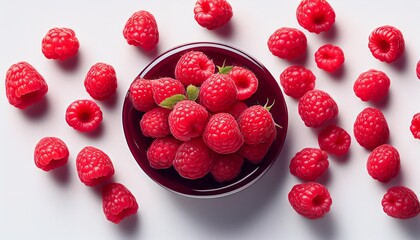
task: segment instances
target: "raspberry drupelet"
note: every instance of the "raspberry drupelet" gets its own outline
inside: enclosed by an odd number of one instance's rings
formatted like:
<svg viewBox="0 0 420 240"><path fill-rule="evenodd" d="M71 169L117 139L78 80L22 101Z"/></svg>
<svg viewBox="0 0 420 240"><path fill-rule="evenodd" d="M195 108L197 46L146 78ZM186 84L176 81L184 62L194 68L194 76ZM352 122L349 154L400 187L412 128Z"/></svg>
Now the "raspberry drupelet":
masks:
<svg viewBox="0 0 420 240"><path fill-rule="evenodd" d="M321 131L318 136L318 143L320 148L325 151L329 154L333 154L339 156L347 154L349 150L351 143L351 138L348 132L342 128L336 125L330 125Z"/></svg>
<svg viewBox="0 0 420 240"><path fill-rule="evenodd" d="M393 178L399 173L400 167L400 156L398 150L394 147L388 144L382 144L374 149L370 154L367 161L367 170L369 175L373 178L381 182L387 182Z"/></svg>
<svg viewBox="0 0 420 240"><path fill-rule="evenodd" d="M83 99L81 100L77 100L71 103L67 108L65 116L65 119L69 126L81 132L89 132L93 131L99 127L103 119L102 111L98 105L92 100Z"/></svg>
<svg viewBox="0 0 420 240"><path fill-rule="evenodd" d="M305 148L300 151L296 153L294 157L290 160L289 169L291 174L303 180L308 181L315 181L324 174L327 170L329 165L328 156L327 152L317 148Z"/></svg>
<svg viewBox="0 0 420 240"><path fill-rule="evenodd" d="M369 36L368 48L369 48L373 56L380 61L390 63L396 61L403 53L405 49L405 42L402 34L400 30L395 27L389 25L385 25L377 28L373 30Z"/></svg>
<svg viewBox="0 0 420 240"><path fill-rule="evenodd" d="M211 59L209 59L207 55L200 51L189 51L181 56L177 63L175 67L175 78L181 82L185 87L191 84L195 86L199 86L210 76L215 73L215 65Z"/></svg>
<svg viewBox="0 0 420 240"><path fill-rule="evenodd" d="M199 0L195 3L194 10L194 18L199 25L209 30L213 30L222 26L229 22L232 17L233 17L233 13L231 5L225 0Z"/></svg>
<svg viewBox="0 0 420 240"><path fill-rule="evenodd" d="M402 219L406 219L416 217L420 212L420 203L415 193L409 188L405 186L395 186L388 189L388 190L383 197L381 202L383 207L383 211L389 216L395 218Z"/></svg>
<svg viewBox="0 0 420 240"><path fill-rule="evenodd" d="M268 48L273 55L283 59L290 60L296 59L301 56L306 52L307 48L307 38L303 32L295 28L283 27L276 30L269 38L267 42Z"/></svg>
<svg viewBox="0 0 420 240"><path fill-rule="evenodd" d="M42 40L42 52L46 58L51 59L57 59L63 61L68 59L73 56L77 54L79 47L79 42L74 31L69 28L60 28L56 27L49 30L45 36Z"/></svg>
<svg viewBox="0 0 420 240"><path fill-rule="evenodd" d="M159 41L159 32L157 23L152 13L144 10L139 10L131 15L127 21L123 29L123 35L129 45L137 46L147 51L154 49L157 45Z"/></svg>
<svg viewBox="0 0 420 240"><path fill-rule="evenodd" d="M315 85L316 77L311 70L302 66L290 66L283 71L280 76L280 83L283 88L285 94L289 96L297 99L303 96L307 92L314 89Z"/></svg>
<svg viewBox="0 0 420 240"><path fill-rule="evenodd" d="M139 207L135 197L123 184L119 183L109 183L103 187L102 192L102 205L103 211L107 219L112 222L116 224L120 223L124 219L129 216L137 213Z"/></svg>
<svg viewBox="0 0 420 240"><path fill-rule="evenodd" d="M110 179L114 174L115 170L111 160L109 156L104 152L96 147L90 146L86 146L79 152L76 158L76 167L77 171L80 181L86 185L91 187L96 186L105 181Z"/></svg>
<svg viewBox="0 0 420 240"><path fill-rule="evenodd" d="M326 44L322 46L315 52L314 57L315 55L315 61L318 67L319 68L328 72L334 72L338 70L343 64L345 60L344 53L340 47L330 44Z"/></svg>
<svg viewBox="0 0 420 240"><path fill-rule="evenodd" d="M302 0L298 6L296 11L296 15L298 23L304 28L310 32L318 34L330 30L333 25L335 21L336 16L334 11L330 4L325 0Z"/></svg>
<svg viewBox="0 0 420 240"><path fill-rule="evenodd" d="M100 62L93 65L89 70L85 78L84 83L85 88L89 95L96 100L100 100L98 101L109 99L116 91L118 85L117 82L117 78L115 70L111 65L104 63Z"/></svg>
<svg viewBox="0 0 420 240"><path fill-rule="evenodd" d="M385 117L381 110L371 107L367 107L360 112L357 116L355 121L353 127L354 136L359 145L369 150L372 150L381 145L388 142L389 136L389 130L387 122Z"/></svg>
<svg viewBox="0 0 420 240"><path fill-rule="evenodd" d="M298 112L305 125L308 127L312 127L316 128L322 126L326 122L334 118L338 115L338 108L337 104L333 98L329 94L324 91L318 89L314 89L307 92L299 99L298 106Z"/></svg>
<svg viewBox="0 0 420 240"><path fill-rule="evenodd" d="M65 165L68 162L69 152L67 145L59 138L55 137L45 137L40 139L38 143L36 144L34 152L34 160L37 167L45 171L49 171Z"/></svg>
<svg viewBox="0 0 420 240"><path fill-rule="evenodd" d="M388 94L391 82L388 76L384 72L372 69L367 71L360 74L354 83L353 88L354 93L358 97L363 101L369 101L378 102L384 99Z"/></svg>

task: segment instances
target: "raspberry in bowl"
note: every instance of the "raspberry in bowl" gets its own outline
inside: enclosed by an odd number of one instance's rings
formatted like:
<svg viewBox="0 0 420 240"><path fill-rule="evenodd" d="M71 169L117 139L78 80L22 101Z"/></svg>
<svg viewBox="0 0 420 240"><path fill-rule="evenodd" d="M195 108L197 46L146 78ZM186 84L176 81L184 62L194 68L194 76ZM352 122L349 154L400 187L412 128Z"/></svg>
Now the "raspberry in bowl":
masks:
<svg viewBox="0 0 420 240"><path fill-rule="evenodd" d="M122 115L124 133L130 150L134 158L143 171L159 185L171 191L188 197L205 198L214 198L230 195L246 188L261 178L278 158L284 143L288 126L288 113L284 97L277 82L271 74L259 61L242 51L226 45L207 42L199 42L181 45L163 53L146 66L133 81L125 98ZM176 79L182 75L178 63L186 53L190 53L190 64L196 64L200 77L193 79L195 83L202 78L197 89L185 84L185 92L179 89L178 85L171 83L165 93L172 92L174 97L182 99L170 111L168 118L170 133L159 138L145 137L139 124L145 113L157 107L166 106L170 101L161 101L159 96L153 96L154 85L162 78ZM254 80L248 81L249 89L257 90L246 99L238 98L232 104L231 93L223 97L223 91L218 92L218 83L228 80L218 74L228 74L232 69L225 66L240 67L250 71L246 74L236 74L246 76L251 75L258 79L257 88ZM241 112L251 115L245 108L260 104L258 111L264 116L270 116L273 123L266 121L267 130L259 133L263 135L260 142L250 142L238 135L238 131L245 131L246 120L239 121ZM227 122L237 137L203 137L209 131L224 131L216 127ZM204 107L209 100L214 99L215 94L218 101L222 102L227 107ZM243 88L246 87L247 81L237 78L231 81ZM181 124L189 125L192 120L194 129L186 131ZM213 91L205 90L207 80L212 82ZM177 115L196 114L187 121ZM149 124L162 126L168 124L160 119L161 123ZM209 61L216 65L214 69L209 66ZM159 104L153 104L153 99L159 99ZM216 126L211 128L206 123L212 123ZM222 144L233 144L227 148ZM155 158L162 155L162 159ZM173 158L173 164L169 164Z"/></svg>

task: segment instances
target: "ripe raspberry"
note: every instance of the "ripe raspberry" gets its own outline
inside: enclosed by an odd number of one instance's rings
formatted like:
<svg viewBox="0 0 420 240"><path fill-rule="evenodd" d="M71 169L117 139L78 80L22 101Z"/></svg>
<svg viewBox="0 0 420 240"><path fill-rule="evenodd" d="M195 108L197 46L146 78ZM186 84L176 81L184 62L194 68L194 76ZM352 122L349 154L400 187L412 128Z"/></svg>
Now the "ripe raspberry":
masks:
<svg viewBox="0 0 420 240"><path fill-rule="evenodd" d="M385 98L388 93L390 85L390 80L384 72L372 69L359 75L359 76L354 83L353 89L357 97L359 97L363 101L370 101L378 102Z"/></svg>
<svg viewBox="0 0 420 240"><path fill-rule="evenodd" d="M271 146L276 137L276 131L274 131L268 140L265 142L260 143L252 145L244 143L240 149L239 149L238 153L250 162L254 164L257 164L264 160L264 158Z"/></svg>
<svg viewBox="0 0 420 240"><path fill-rule="evenodd" d="M207 57L203 52L199 51L189 51L181 56L177 63L175 67L175 75L176 79L180 81L185 87L191 84L195 86L199 86L210 76L215 73L215 66L212 60Z"/></svg>
<svg viewBox="0 0 420 240"><path fill-rule="evenodd" d="M276 30L269 38L267 44L270 51L273 55L286 60L292 60L302 55L306 52L307 46L307 39L304 33L298 29L286 27L283 27Z"/></svg>
<svg viewBox="0 0 420 240"><path fill-rule="evenodd" d="M276 129L275 123L271 114L269 111L269 107L267 108L263 106L259 105L253 105L245 110L240 116L237 121L240 129L244 137L244 143L248 144L253 145L269 141Z"/></svg>
<svg viewBox="0 0 420 240"><path fill-rule="evenodd" d="M60 139L56 137L44 137L36 144L34 152L34 160L37 167L45 171L49 171L65 165L68 161L69 151L66 144Z"/></svg>
<svg viewBox="0 0 420 240"><path fill-rule="evenodd" d="M303 66L290 66L283 71L280 76L280 83L283 88L285 94L291 97L295 98L299 98L303 96L307 92L314 89L315 83L316 78L312 71L308 69Z"/></svg>
<svg viewBox="0 0 420 240"><path fill-rule="evenodd" d="M229 75L225 74L218 73L214 74L204 81L200 88L199 97L200 103L210 111L213 112L220 112L225 110L231 106L237 99L237 91L235 83Z"/></svg>
<svg viewBox="0 0 420 240"><path fill-rule="evenodd" d="M220 27L226 24L232 18L233 14L232 8L230 4L225 0L198 0L194 7L194 18L200 26L209 29L207 30L212 30Z"/></svg>
<svg viewBox="0 0 420 240"><path fill-rule="evenodd" d="M123 31L123 35L129 45L138 46L147 51L155 48L159 41L159 33L157 23L153 15L149 11L141 10L134 13L127 21L124 27Z"/></svg>
<svg viewBox="0 0 420 240"><path fill-rule="evenodd" d="M328 156L327 152L320 149L314 148L305 148L300 151L296 153L294 157L291 159L289 167L291 174L303 180L308 181L314 181L324 174L327 170L329 165Z"/></svg>
<svg viewBox="0 0 420 240"><path fill-rule="evenodd" d="M248 69L238 66L234 66L230 72L228 74L232 79L235 83L237 90L237 99L240 100L244 100L249 98L257 91L258 87L258 80L254 73Z"/></svg>
<svg viewBox="0 0 420 240"><path fill-rule="evenodd" d="M86 146L79 152L76 158L76 167L79 178L86 186L95 186L111 178L114 174L114 168L111 160L108 155L101 150L95 147L90 146Z"/></svg>
<svg viewBox="0 0 420 240"><path fill-rule="evenodd" d="M240 148L244 142L244 138L239 128L238 124L233 116L227 113L216 113L215 115L211 116L206 126L202 136L203 140L207 145L211 149L216 152L222 154L228 154L236 152Z"/></svg>
<svg viewBox="0 0 420 240"><path fill-rule="evenodd" d="M330 194L327 188L321 184L314 182L306 182L308 183L297 184L292 188L288 195L289 202L295 211L299 214L307 218L312 219L317 219L322 218L325 214L329 212L332 201Z"/></svg>
<svg viewBox="0 0 420 240"><path fill-rule="evenodd" d="M226 108L226 113L228 113L232 115L235 119L238 119L239 117L245 109L249 108L248 107L246 103L242 101L235 101L227 110Z"/></svg>
<svg viewBox="0 0 420 240"><path fill-rule="evenodd" d="M42 40L42 52L46 58L51 59L65 60L77 54L79 47L79 42L73 30L68 28L51 28Z"/></svg>
<svg viewBox="0 0 420 240"><path fill-rule="evenodd" d="M241 171L241 167L242 167L244 161L243 157L236 153L232 153L234 154L215 154L215 157L214 164L210 172L215 180L221 183L230 181L237 177Z"/></svg>
<svg viewBox="0 0 420 240"><path fill-rule="evenodd" d="M98 128L103 119L102 112L100 108L94 101L88 100L76 100L69 105L66 111L65 117L67 124L76 130L83 132L89 132L94 130Z"/></svg>
<svg viewBox="0 0 420 240"><path fill-rule="evenodd" d="M196 138L185 142L179 147L174 160L173 165L177 172L183 177L189 179L198 179L204 177L211 169L214 163L214 154L206 145L201 138Z"/></svg>
<svg viewBox="0 0 420 240"><path fill-rule="evenodd" d="M298 112L301 118L307 127L319 127L328 121L334 118L338 115L338 108L337 104L331 96L327 93L321 90L315 89L309 91L302 96L299 100L298 105Z"/></svg>
<svg viewBox="0 0 420 240"><path fill-rule="evenodd" d="M400 157L398 152L396 148L392 146L387 144L383 144L375 148L370 154L367 161L367 170L370 176L375 179L381 182L387 182L393 178L398 174L400 167Z"/></svg>
<svg viewBox="0 0 420 240"><path fill-rule="evenodd" d="M26 62L19 62L12 65L8 70L6 74L5 84L6 88L6 95L8 100L10 104L19 109L24 109L35 103L40 101L45 95L48 91L48 86L44 79L33 66Z"/></svg>
<svg viewBox="0 0 420 240"><path fill-rule="evenodd" d="M201 105L193 101L189 100L184 100L177 103L174 108L169 115L168 119L170 131L174 137L182 141L187 141L193 138L201 136L206 126L208 121L209 115L206 109Z"/></svg>
<svg viewBox="0 0 420 240"><path fill-rule="evenodd" d="M406 219L416 217L420 212L420 204L418 199L415 193L410 189L404 186L395 186L388 189L387 193L383 197L382 202L383 210L386 214L394 218L402 219Z"/></svg>
<svg viewBox="0 0 420 240"><path fill-rule="evenodd" d="M420 78L420 60L419 60L416 65L416 75L419 80Z"/></svg>
<svg viewBox="0 0 420 240"><path fill-rule="evenodd" d="M387 122L382 112L378 109L370 107L367 107L359 113L355 120L353 128L354 132L354 136L356 140L362 147L372 150L377 147L387 142L389 138L389 130Z"/></svg>
<svg viewBox="0 0 420 240"><path fill-rule="evenodd" d="M102 199L103 211L107 219L113 223L118 224L122 220L131 215L137 213L138 209L138 204L133 194L123 185L119 183L108 183L102 190Z"/></svg>
<svg viewBox="0 0 420 240"><path fill-rule="evenodd" d="M317 67L328 72L333 72L339 69L343 64L345 60L344 55L344 53L340 47L330 44L326 44L322 46L315 52L315 61L317 65Z"/></svg>
<svg viewBox="0 0 420 240"><path fill-rule="evenodd" d="M153 80L152 88L153 92L153 97L155 101L155 103L159 105L160 104L167 98L172 96L176 94L180 94L185 95L185 89L182 83L179 81L175 79L168 77L164 77L156 80Z"/></svg>
<svg viewBox="0 0 420 240"><path fill-rule="evenodd" d="M85 78L84 83L85 88L89 95L93 98L97 100L105 100L115 93L117 88L117 82L116 73L114 69L111 65L103 63L95 63L89 70Z"/></svg>
<svg viewBox="0 0 420 240"><path fill-rule="evenodd" d="M371 34L370 33L368 46L373 56L380 61L389 63L393 62L399 58L403 54L405 47L405 42L402 34L400 30L392 26L387 25L376 28Z"/></svg>
<svg viewBox="0 0 420 240"><path fill-rule="evenodd" d="M332 154L340 156L347 154L349 150L351 143L351 138L347 131L340 127L335 125L331 125L320 132L318 136L318 143L321 149L327 152L328 154Z"/></svg>
<svg viewBox="0 0 420 240"><path fill-rule="evenodd" d="M415 139L420 139L420 113L415 113L413 117L411 122L410 129L411 132Z"/></svg>
<svg viewBox="0 0 420 240"><path fill-rule="evenodd" d="M157 138L161 138L166 136L171 133L170 132L168 120L169 115L171 111L171 110L159 107L157 107L145 113L142 117L140 121L140 128L144 136L148 137Z"/></svg>
<svg viewBox="0 0 420 240"><path fill-rule="evenodd" d="M129 96L133 105L133 107L137 110L142 112L146 112L152 109L157 106L154 100L153 95L152 85L153 81L144 79L142 78L138 78L134 80L130 86L129 91Z"/></svg>
<svg viewBox="0 0 420 240"><path fill-rule="evenodd" d="M326 0L302 0L297 8L296 15L298 23L304 28L310 32L318 34L326 31L330 30L335 21L335 13L333 9L330 5Z"/></svg>
<svg viewBox="0 0 420 240"><path fill-rule="evenodd" d="M147 159L149 160L150 166L156 169L165 169L171 167L175 157L177 151L182 142L174 138L174 137L170 135L163 138L158 138L154 140L150 146L147 151Z"/></svg>

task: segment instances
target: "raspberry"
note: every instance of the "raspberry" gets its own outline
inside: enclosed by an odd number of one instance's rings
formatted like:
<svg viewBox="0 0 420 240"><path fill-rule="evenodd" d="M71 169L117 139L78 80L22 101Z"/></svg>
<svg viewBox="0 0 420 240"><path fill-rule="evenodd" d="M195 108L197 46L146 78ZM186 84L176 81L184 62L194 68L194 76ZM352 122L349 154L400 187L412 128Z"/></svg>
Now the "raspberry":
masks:
<svg viewBox="0 0 420 240"><path fill-rule="evenodd" d="M177 63L175 67L175 75L176 79L180 81L185 87L191 84L195 86L199 86L210 76L215 73L215 66L212 60L207 57L203 52L199 51L189 51L181 56Z"/></svg>
<svg viewBox="0 0 420 240"><path fill-rule="evenodd" d="M198 179L204 177L211 169L213 165L214 161L214 155L201 138L195 138L191 140L184 142L178 149L174 160L173 165L177 172L183 177L189 179Z"/></svg>
<svg viewBox="0 0 420 240"><path fill-rule="evenodd" d="M416 195L412 190L407 187L403 186L395 186L388 189L382 200L383 211L388 215L394 218L402 219L406 219L416 217L420 212L420 204L418 199Z"/></svg>
<svg viewBox="0 0 420 240"><path fill-rule="evenodd" d="M235 101L227 110L226 108L226 112L230 114L236 119L240 118L239 117L245 109L249 108L248 107L246 103L242 101Z"/></svg>
<svg viewBox="0 0 420 240"><path fill-rule="evenodd" d="M396 148L392 146L387 144L383 144L375 148L370 154L367 161L367 170L370 176L375 179L381 182L387 182L393 178L398 174L400 167L400 157L398 152Z"/></svg>
<svg viewBox="0 0 420 240"><path fill-rule="evenodd" d="M238 124L233 116L227 113L216 113L215 115L211 116L206 126L202 136L203 140L207 145L211 149L216 152L222 154L228 154L236 152L240 148L244 142L244 138L239 128Z"/></svg>
<svg viewBox="0 0 420 240"><path fill-rule="evenodd" d="M137 213L138 209L138 204L134 196L123 184L117 183L108 183L102 190L102 199L103 211L107 219L113 223L118 224L122 220L131 215Z"/></svg>
<svg viewBox="0 0 420 240"><path fill-rule="evenodd" d="M95 63L89 70L85 78L84 83L85 88L89 95L93 98L97 100L105 100L115 93L117 88L117 83L116 72L112 66L104 63Z"/></svg>
<svg viewBox="0 0 420 240"><path fill-rule="evenodd" d="M410 129L411 132L415 139L420 139L420 113L415 113L413 117L411 122Z"/></svg>
<svg viewBox="0 0 420 240"><path fill-rule="evenodd" d="M51 28L42 40L42 52L46 58L51 59L65 60L77 54L79 47L79 42L73 30L68 28Z"/></svg>
<svg viewBox="0 0 420 240"><path fill-rule="evenodd" d="M316 78L312 71L308 69L303 66L290 66L283 71L280 76L280 83L283 88L285 94L291 97L295 98L299 98L303 96L307 92L314 89L315 83Z"/></svg>
<svg viewBox="0 0 420 240"><path fill-rule="evenodd" d="M114 174L114 168L111 160L108 155L101 150L95 147L91 146L86 146L79 152L76 158L76 167L79 178L86 186L95 186L111 178Z"/></svg>
<svg viewBox="0 0 420 240"><path fill-rule="evenodd" d="M153 81L144 79L142 78L138 78L134 80L130 86L129 91L129 96L133 105L133 107L137 110L141 112L146 112L152 109L157 106L154 100L153 95L152 85Z"/></svg>
<svg viewBox="0 0 420 240"><path fill-rule="evenodd" d="M185 89L182 83L179 81L175 79L168 77L164 77L156 80L153 80L152 88L153 92L153 97L155 101L156 104L161 104L165 99L174 95L179 94L185 95Z"/></svg>
<svg viewBox="0 0 420 240"><path fill-rule="evenodd" d="M244 161L243 157L236 153L232 153L234 154L215 154L215 157L214 164L210 172L216 181L221 183L230 181L237 177L239 174Z"/></svg>
<svg viewBox="0 0 420 240"><path fill-rule="evenodd" d="M296 153L294 157L291 159L289 167L291 174L303 180L308 181L314 181L324 174L327 170L329 165L328 156L327 152L320 149L314 148L305 148L300 151Z"/></svg>
<svg viewBox="0 0 420 240"><path fill-rule="evenodd" d="M359 75L359 76L354 83L353 89L355 94L363 101L370 101L379 102L387 96L389 90L390 84L390 80L384 72L372 69Z"/></svg>
<svg viewBox="0 0 420 240"><path fill-rule="evenodd" d="M319 127L328 121L334 118L338 115L338 108L337 104L331 96L327 93L321 90L315 89L307 92L299 99L298 106L298 112L301 118L307 127Z"/></svg>
<svg viewBox="0 0 420 240"><path fill-rule="evenodd" d="M330 194L328 190L324 185L314 182L306 182L308 183L297 184L292 188L288 195L288 199L291 205L296 212L301 215L307 218L312 219L317 219L322 218L325 214L329 212L332 201Z"/></svg>
<svg viewBox="0 0 420 240"><path fill-rule="evenodd" d="M166 136L171 133L170 132L168 120L169 115L171 111L171 110L159 107L157 107L145 113L142 117L140 121L140 128L144 136L148 137L157 138L161 138Z"/></svg>
<svg viewBox="0 0 420 240"><path fill-rule="evenodd" d="M235 83L229 75L218 73L214 74L204 81L200 88L199 97L200 103L210 111L213 112L218 112L223 111L230 107L237 99L237 91Z"/></svg>
<svg viewBox="0 0 420 240"><path fill-rule="evenodd" d="M165 169L171 167L175 157L177 151L182 142L174 138L174 137L170 135L163 138L159 138L154 140L150 146L147 151L147 159L149 160L150 166L156 169Z"/></svg>
<svg viewBox="0 0 420 240"><path fill-rule="evenodd" d="M201 136L207 124L209 115L206 109L201 105L193 101L189 100L184 100L177 103L174 108L169 115L168 119L170 131L174 137L182 141L187 141L193 138Z"/></svg>
<svg viewBox="0 0 420 240"><path fill-rule="evenodd" d="M317 67L328 72L333 72L339 69L343 64L345 60L344 55L344 53L340 47L330 44L326 44L322 46L315 52L315 61L317 65Z"/></svg>
<svg viewBox="0 0 420 240"><path fill-rule="evenodd" d="M269 113L269 108L259 105L253 105L245 110L240 116L237 121L240 129L244 137L244 142L247 144L253 145L261 143L266 142L271 138L273 133L276 129L275 123L270 112Z"/></svg>
<svg viewBox="0 0 420 240"><path fill-rule="evenodd" d="M326 0L302 0L298 6L296 11L296 15L298 23L304 28L310 32L318 34L326 31L330 30L333 25L335 21L335 13L333 9L330 5Z"/></svg>
<svg viewBox="0 0 420 240"><path fill-rule="evenodd" d="M290 60L296 59L297 57L301 56L306 52L307 46L307 39L304 33L298 29L286 27L283 27L276 30L269 38L267 44L270 51L273 55L283 59Z"/></svg>
<svg viewBox="0 0 420 240"><path fill-rule="evenodd" d="M199 25L210 30L218 28L226 24L232 18L233 14L232 8L230 4L225 0L198 0L194 7L194 18Z"/></svg>
<svg viewBox="0 0 420 240"><path fill-rule="evenodd" d="M94 130L98 128L103 119L101 110L99 106L93 101L84 99L85 100L77 100L71 103L68 107L66 111L65 117L67 124L76 130L82 132L89 132Z"/></svg>
<svg viewBox="0 0 420 240"><path fill-rule="evenodd" d="M138 46L147 51L155 48L159 41L159 33L157 23L153 15L149 12L144 10L140 10L132 14L132 15L127 21L124 27L123 31L123 35L129 45Z"/></svg>
<svg viewBox="0 0 420 240"><path fill-rule="evenodd" d="M420 60L419 60L416 65L416 75L419 80L420 78Z"/></svg>
<svg viewBox="0 0 420 240"><path fill-rule="evenodd" d="M34 152L34 160L37 167L45 171L49 171L65 165L68 161L69 151L66 144L60 139L56 137L44 137L36 144Z"/></svg>
<svg viewBox="0 0 420 240"><path fill-rule="evenodd" d="M340 127L335 125L331 125L326 128L319 133L318 138L318 142L320 149L325 150L328 154L332 154L340 156L347 154L349 150L351 143L351 138L347 131Z"/></svg>
<svg viewBox="0 0 420 240"><path fill-rule="evenodd" d="M235 83L237 90L237 99L240 100L244 100L249 98L257 91L258 87L258 80L254 73L248 69L238 66L234 66L230 72L228 74L232 79Z"/></svg>
<svg viewBox="0 0 420 240"><path fill-rule="evenodd" d="M268 140L264 142L252 145L244 143L240 149L239 149L238 153L250 162L254 164L257 164L261 162L264 158L268 151L276 136L276 131L274 131Z"/></svg>
<svg viewBox="0 0 420 240"><path fill-rule="evenodd" d="M389 63L393 62L399 58L403 54L405 47L405 42L402 34L400 30L392 26L386 25L376 28L369 36L369 41L368 46L373 56L380 61Z"/></svg>
<svg viewBox="0 0 420 240"><path fill-rule="evenodd" d="M5 82L6 90L6 95L9 103L15 107L20 109L24 109L41 100L45 96L48 91L48 86L44 79L33 66L26 62L19 62L14 64L7 70Z"/></svg>
<svg viewBox="0 0 420 240"><path fill-rule="evenodd" d="M359 145L367 149L372 150L377 147L387 142L389 138L389 130L387 122L382 112L378 109L370 107L367 107L358 114L354 123L353 129L355 138Z"/></svg>

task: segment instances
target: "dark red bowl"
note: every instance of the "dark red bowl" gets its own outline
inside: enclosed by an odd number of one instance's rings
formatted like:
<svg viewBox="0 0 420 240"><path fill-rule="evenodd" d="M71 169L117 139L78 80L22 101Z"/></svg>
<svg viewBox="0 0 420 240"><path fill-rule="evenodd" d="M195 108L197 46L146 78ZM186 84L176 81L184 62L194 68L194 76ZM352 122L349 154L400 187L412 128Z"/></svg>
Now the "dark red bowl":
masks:
<svg viewBox="0 0 420 240"><path fill-rule="evenodd" d="M139 122L143 114L139 111L135 110L127 93L123 106L122 116L124 133L130 150L136 161L146 174L157 183L163 187L169 190L182 195L193 197L211 198L225 196L239 191L249 186L260 178L272 165L276 161L285 141L288 125L288 116L287 107L282 93L277 82L266 68L254 58L247 54L235 48L222 44L206 42L199 42L182 45L174 48L160 55L147 66L137 77L148 79L154 79L162 77L174 77L174 72L175 66L178 60L183 53L193 50L203 52L219 66L226 65L236 65L245 67L253 71L256 76L259 80L259 86L257 91L251 98L246 101L248 105L259 104L264 105L269 99L269 103L275 102L274 106L270 109L275 122L282 127L277 129L277 136L269 150L263 161L258 164L253 164L245 161L239 176L232 181L225 183L218 183L209 175L203 178L196 180L190 180L183 178L175 171L173 167L165 170L158 170L151 167L146 157L146 151L153 139L143 136L139 127Z"/></svg>

